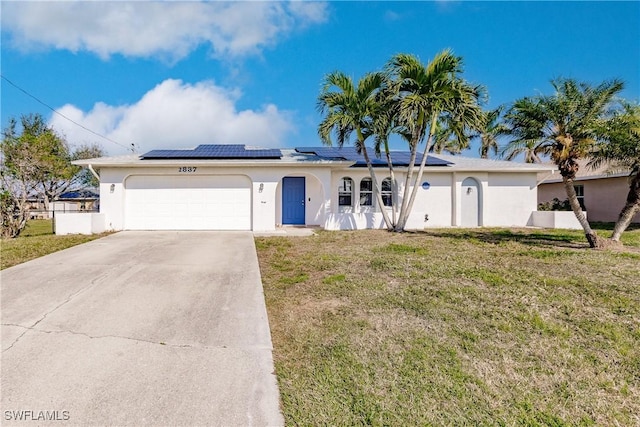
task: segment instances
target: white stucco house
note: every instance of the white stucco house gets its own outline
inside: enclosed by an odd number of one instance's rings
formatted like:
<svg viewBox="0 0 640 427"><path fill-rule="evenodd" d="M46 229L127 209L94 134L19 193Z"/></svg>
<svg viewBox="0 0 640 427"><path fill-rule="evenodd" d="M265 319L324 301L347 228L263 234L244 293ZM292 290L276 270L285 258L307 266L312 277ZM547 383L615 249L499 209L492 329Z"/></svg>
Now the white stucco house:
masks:
<svg viewBox="0 0 640 427"><path fill-rule="evenodd" d="M243 145L201 145L191 150L155 150L144 154L81 160L73 163L91 168L100 178L100 214L95 214L91 224L103 223L106 230L238 230L271 231L287 225L316 226L329 230L343 230L385 227L380 209L392 210L394 200L399 207L409 158L407 152L393 152L398 194L393 194L385 159L375 159L375 168L385 205L377 207L370 176L363 159L353 148L307 147L292 149L266 149L247 147ZM532 213L537 208L538 184L553 173L553 166L439 155L430 155L408 223L407 229L422 229L426 227L523 226L530 225Z"/></svg>

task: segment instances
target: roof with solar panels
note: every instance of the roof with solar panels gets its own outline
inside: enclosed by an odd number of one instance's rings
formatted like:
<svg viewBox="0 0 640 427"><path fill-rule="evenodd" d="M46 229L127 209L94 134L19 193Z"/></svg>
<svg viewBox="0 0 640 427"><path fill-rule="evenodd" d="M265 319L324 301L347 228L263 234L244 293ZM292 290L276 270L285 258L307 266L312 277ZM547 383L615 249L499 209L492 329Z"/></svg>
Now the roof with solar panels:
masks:
<svg viewBox="0 0 640 427"><path fill-rule="evenodd" d="M130 155L81 160L75 161L74 164L97 167L104 166L122 167L129 166L156 166L182 164L187 163L228 166L235 165L269 166L284 165L320 165L350 167L367 167L362 153L358 153L355 147L301 147L284 149L255 147L242 144L204 144L191 149L167 149L153 150L141 155L135 154ZM491 160L441 154L429 154L426 165L431 170L441 170L510 171L549 171L549 166L497 160ZM397 167L408 167L410 160L410 151L391 151L392 164ZM368 152L373 167L387 167L386 155L376 156L373 149L369 147ZM419 166L422 156L420 152L416 155L415 166Z"/></svg>

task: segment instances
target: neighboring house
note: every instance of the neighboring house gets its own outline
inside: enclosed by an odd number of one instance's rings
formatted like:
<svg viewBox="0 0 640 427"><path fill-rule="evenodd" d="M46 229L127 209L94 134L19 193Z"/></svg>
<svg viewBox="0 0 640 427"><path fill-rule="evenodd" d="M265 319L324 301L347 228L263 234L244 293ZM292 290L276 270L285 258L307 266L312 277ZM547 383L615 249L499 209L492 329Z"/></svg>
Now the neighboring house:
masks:
<svg viewBox="0 0 640 427"><path fill-rule="evenodd" d="M57 200L49 204L49 209L46 211L44 200L34 197L27 200L32 218L52 218L55 212L63 212L61 213L73 212L98 211L99 207L99 194L90 190L79 190L62 193Z"/></svg>
<svg viewBox="0 0 640 427"><path fill-rule="evenodd" d="M140 156L136 155L80 160L73 163L98 170L100 177L100 212L104 217L106 229L119 230L241 230L270 231L284 225L318 226L328 230L376 228L384 227L380 208L390 210L393 200L401 197L409 158L407 152L393 152L398 194L393 194L386 161L374 158L376 172L385 206L377 206L369 173L363 159L353 148L305 147L294 149L267 149L249 148L243 145L202 145L192 150L155 150ZM443 155L430 155L407 226L408 229L455 226L525 226L531 223L531 214L537 207L537 186L540 178L553 173L553 166L537 165Z"/></svg>
<svg viewBox="0 0 640 427"><path fill-rule="evenodd" d="M607 172L609 167L605 165L595 169L587 166L588 161L582 160L574 184L581 205L587 213L589 221L600 222L615 222L625 204L629 189L628 172L622 172L611 174ZM556 198L562 201L568 199L561 177L557 175L543 181L538 187L538 203L543 203L551 201ZM640 212L634 216L632 223L640 223Z"/></svg>
<svg viewBox="0 0 640 427"><path fill-rule="evenodd" d="M97 211L99 208L99 204L100 198L99 194L93 191L84 189L86 190L69 191L64 193L59 196L58 201L74 206L76 211Z"/></svg>

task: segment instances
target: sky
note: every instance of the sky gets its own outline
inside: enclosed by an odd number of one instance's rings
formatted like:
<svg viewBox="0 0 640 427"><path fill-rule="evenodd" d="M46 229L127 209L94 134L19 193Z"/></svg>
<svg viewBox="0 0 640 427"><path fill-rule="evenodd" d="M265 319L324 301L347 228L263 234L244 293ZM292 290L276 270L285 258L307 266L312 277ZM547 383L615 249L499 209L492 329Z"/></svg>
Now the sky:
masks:
<svg viewBox="0 0 640 427"><path fill-rule="evenodd" d="M337 69L357 80L367 72L379 71L395 53L412 53L425 63L447 47L464 60L463 79L486 87L489 97L485 108L494 108L525 96L553 93L549 80L562 76L594 84L617 77L625 81L624 98L640 102L640 1L569 1L387 1L331 2L309 1L282 2L110 1L1 1L1 120L3 130L11 118L38 112L73 146L98 143L109 156L164 148L187 149L202 144L242 144L264 147L320 146L317 127L322 118L316 107L324 75ZM462 154L478 157L476 144ZM391 148L405 148L396 139Z"/></svg>

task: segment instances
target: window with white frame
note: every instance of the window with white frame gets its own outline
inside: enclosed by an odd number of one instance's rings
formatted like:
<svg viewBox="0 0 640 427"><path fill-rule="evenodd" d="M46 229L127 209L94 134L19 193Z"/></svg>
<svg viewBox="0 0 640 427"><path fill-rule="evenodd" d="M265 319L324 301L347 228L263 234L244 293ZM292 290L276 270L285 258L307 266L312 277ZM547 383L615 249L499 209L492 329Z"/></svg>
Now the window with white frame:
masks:
<svg viewBox="0 0 640 427"><path fill-rule="evenodd" d="M360 203L360 206L373 206L373 187L371 178L363 178L360 182L360 195L359 199Z"/></svg>
<svg viewBox="0 0 640 427"><path fill-rule="evenodd" d="M386 178L382 181L381 188L381 194L384 206L389 207L393 206L393 189L392 182L390 178Z"/></svg>
<svg viewBox="0 0 640 427"><path fill-rule="evenodd" d="M574 187L578 201L583 211L586 211L585 203L584 198L584 185L574 185Z"/></svg>
<svg viewBox="0 0 640 427"><path fill-rule="evenodd" d="M352 206L353 198L353 180L348 177L343 177L340 181L338 191L338 203L340 207L348 206Z"/></svg>

